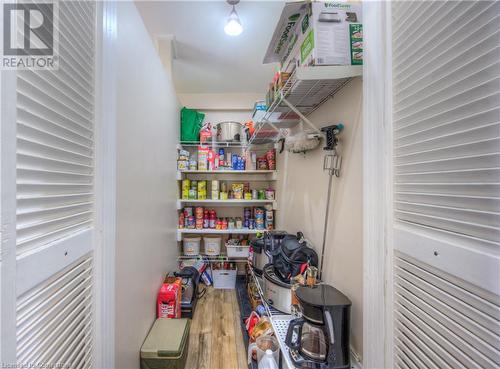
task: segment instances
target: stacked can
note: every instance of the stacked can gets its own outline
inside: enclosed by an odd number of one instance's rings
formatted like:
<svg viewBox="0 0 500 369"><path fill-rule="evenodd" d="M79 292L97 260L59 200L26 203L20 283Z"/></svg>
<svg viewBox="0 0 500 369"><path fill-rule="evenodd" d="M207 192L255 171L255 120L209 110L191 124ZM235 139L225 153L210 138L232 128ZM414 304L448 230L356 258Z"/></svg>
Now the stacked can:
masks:
<svg viewBox="0 0 500 369"><path fill-rule="evenodd" d="M196 207L195 212L196 224L195 222L196 229L200 230L203 229L203 223L204 211L203 207Z"/></svg>
<svg viewBox="0 0 500 369"><path fill-rule="evenodd" d="M266 152L266 158L269 170L275 170L276 168L276 153L274 149L272 149Z"/></svg>
<svg viewBox="0 0 500 369"><path fill-rule="evenodd" d="M232 157L232 161L231 166L233 170L237 170L238 168L238 159L239 159L238 155L234 155L233 153Z"/></svg>
<svg viewBox="0 0 500 369"><path fill-rule="evenodd" d="M245 228L249 228L249 225L252 212L251 208L247 207L244 208L243 226Z"/></svg>
<svg viewBox="0 0 500 369"><path fill-rule="evenodd" d="M255 212L254 210L255 216L255 229L259 229L260 230L265 229L265 213L264 209L260 208L255 208Z"/></svg>
<svg viewBox="0 0 500 369"><path fill-rule="evenodd" d="M194 200L196 200L198 196L197 191L197 181L193 180L192 182L191 180L191 186L190 186L188 198Z"/></svg>
<svg viewBox="0 0 500 369"><path fill-rule="evenodd" d="M189 192L191 185L191 181L188 179L184 179L182 182L182 199L188 199L189 197Z"/></svg>
<svg viewBox="0 0 500 369"><path fill-rule="evenodd" d="M220 148L219 151L219 164L221 167L225 166L225 155L224 148Z"/></svg>
<svg viewBox="0 0 500 369"><path fill-rule="evenodd" d="M212 190L211 199L214 200L218 200L219 198L219 181L217 180L212 180L211 185L211 192Z"/></svg>
<svg viewBox="0 0 500 369"><path fill-rule="evenodd" d="M207 181L205 180L200 180L202 181L198 181L198 191L197 196L198 200L206 200L207 196Z"/></svg>
<svg viewBox="0 0 500 369"><path fill-rule="evenodd" d="M194 229L195 227L195 218L193 215L193 208L191 207L185 207L183 211L184 212L185 226L186 228L190 229Z"/></svg>
<svg viewBox="0 0 500 369"><path fill-rule="evenodd" d="M272 230L274 227L274 214L273 209L271 205L266 205L265 218L265 229L270 230Z"/></svg>

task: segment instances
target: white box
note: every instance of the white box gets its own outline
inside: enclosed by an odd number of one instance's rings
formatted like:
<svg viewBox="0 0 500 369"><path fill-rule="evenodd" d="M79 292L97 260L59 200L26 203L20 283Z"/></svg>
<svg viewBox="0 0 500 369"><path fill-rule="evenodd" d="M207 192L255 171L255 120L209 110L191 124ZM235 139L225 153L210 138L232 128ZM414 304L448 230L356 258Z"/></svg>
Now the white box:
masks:
<svg viewBox="0 0 500 369"><path fill-rule="evenodd" d="M363 43L362 38L362 6L360 2L326 1L304 2L295 2L286 4L263 62L280 62L283 71L290 72L297 66L322 65L362 65L363 61L362 54Z"/></svg>
<svg viewBox="0 0 500 369"><path fill-rule="evenodd" d="M212 269L213 285L215 289L235 289L236 280L237 274L237 269L226 270L224 269Z"/></svg>
<svg viewBox="0 0 500 369"><path fill-rule="evenodd" d="M249 256L249 250L250 246L234 245L230 245L226 244L227 254L228 257L241 258L248 258Z"/></svg>

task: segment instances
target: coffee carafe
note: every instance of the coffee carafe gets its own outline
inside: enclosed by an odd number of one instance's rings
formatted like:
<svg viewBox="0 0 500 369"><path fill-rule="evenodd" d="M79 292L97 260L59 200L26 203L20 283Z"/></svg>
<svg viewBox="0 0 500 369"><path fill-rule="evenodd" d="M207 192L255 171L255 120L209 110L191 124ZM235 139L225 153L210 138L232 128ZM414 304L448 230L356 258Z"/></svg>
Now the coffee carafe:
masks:
<svg viewBox="0 0 500 369"><path fill-rule="evenodd" d="M325 284L321 284L314 287L299 287L295 293L301 307L302 317L291 321L287 332L286 343L290 350L291 359L296 367L306 369L337 369L350 368L349 334L350 330L350 311L351 301L339 291L333 287Z"/></svg>

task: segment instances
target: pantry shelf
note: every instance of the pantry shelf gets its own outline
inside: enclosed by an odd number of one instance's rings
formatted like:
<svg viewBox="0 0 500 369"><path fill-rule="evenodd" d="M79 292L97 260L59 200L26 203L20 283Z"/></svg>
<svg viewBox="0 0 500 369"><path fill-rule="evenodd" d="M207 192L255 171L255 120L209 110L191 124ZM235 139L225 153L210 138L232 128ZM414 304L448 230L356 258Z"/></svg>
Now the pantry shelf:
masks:
<svg viewBox="0 0 500 369"><path fill-rule="evenodd" d="M218 261L227 261L236 260L234 261L241 260L246 260L249 258L245 257L230 257L226 255L220 254L222 255L205 255L199 254L201 255L180 255L177 260L197 260Z"/></svg>
<svg viewBox="0 0 500 369"><path fill-rule="evenodd" d="M233 199L223 200L214 200L212 199L200 200L179 199L177 202L177 210L183 209L184 205L192 205L196 204L214 206L248 206L259 205L272 204L273 210L277 210L277 204L276 200L237 200Z"/></svg>
<svg viewBox="0 0 500 369"><path fill-rule="evenodd" d="M253 175L251 176L260 175L265 175L266 179L273 180L277 180L277 170L215 170L211 171L203 170L184 170L182 171L177 171L177 180L183 180L186 174L221 175Z"/></svg>
<svg viewBox="0 0 500 369"><path fill-rule="evenodd" d="M182 240L182 234L252 234L265 233L267 230L257 229L250 229L246 228L236 229L223 229L225 230L219 229L189 229L183 228L185 229L177 229L177 240L180 241Z"/></svg>
<svg viewBox="0 0 500 369"><path fill-rule="evenodd" d="M249 145L256 144L270 140L276 141L287 134L288 129L296 125L302 120L311 126L306 117L339 91L353 78L362 75L362 66L319 66L297 67L279 92L277 97L264 113L255 121L255 131L249 141Z"/></svg>

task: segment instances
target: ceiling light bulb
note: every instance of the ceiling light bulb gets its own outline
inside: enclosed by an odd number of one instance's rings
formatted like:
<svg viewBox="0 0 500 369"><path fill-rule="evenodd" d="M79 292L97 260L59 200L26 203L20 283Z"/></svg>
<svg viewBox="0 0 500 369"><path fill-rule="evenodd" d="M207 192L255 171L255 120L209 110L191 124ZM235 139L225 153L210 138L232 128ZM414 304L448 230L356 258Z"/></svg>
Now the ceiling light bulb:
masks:
<svg viewBox="0 0 500 369"><path fill-rule="evenodd" d="M233 36L237 36L241 34L243 30L240 20L238 16L234 7L233 5L233 8L227 20L227 22L224 28L225 33L228 35Z"/></svg>

